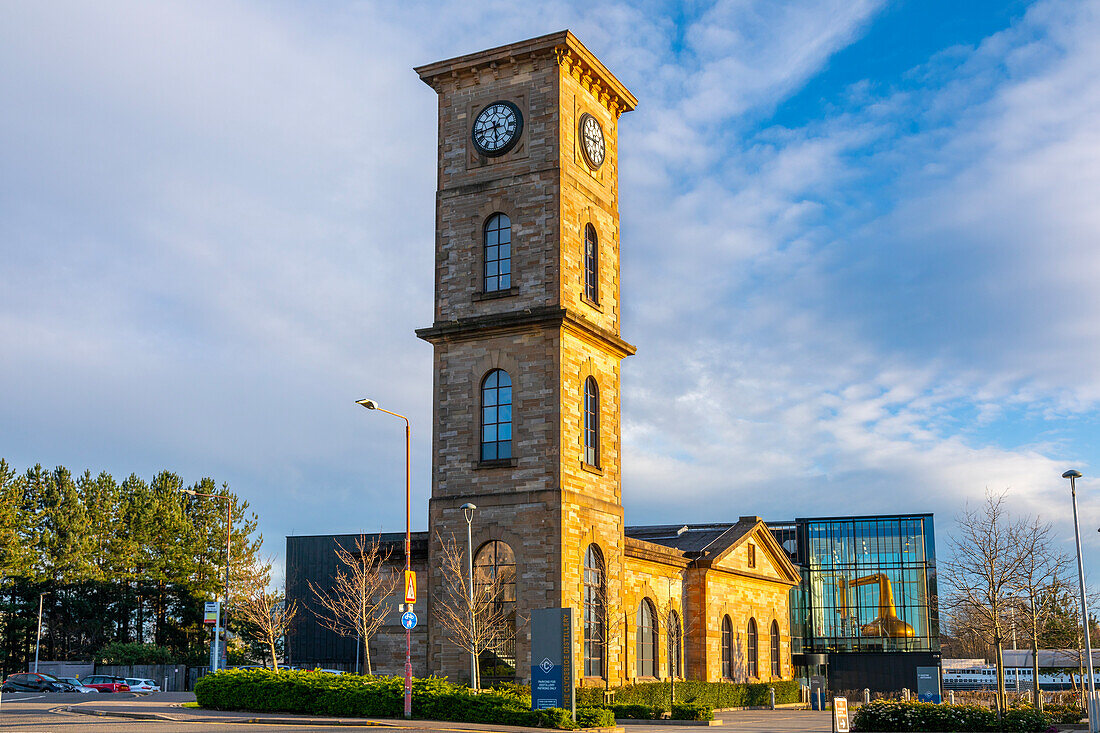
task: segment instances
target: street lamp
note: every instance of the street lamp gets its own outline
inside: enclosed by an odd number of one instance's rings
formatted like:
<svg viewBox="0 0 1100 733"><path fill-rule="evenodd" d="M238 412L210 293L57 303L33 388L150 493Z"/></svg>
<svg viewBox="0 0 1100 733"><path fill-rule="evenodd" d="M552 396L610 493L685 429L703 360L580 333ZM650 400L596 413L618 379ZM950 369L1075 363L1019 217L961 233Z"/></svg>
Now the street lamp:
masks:
<svg viewBox="0 0 1100 733"><path fill-rule="evenodd" d="M355 402L369 410L377 410L404 420L405 424L406 450L406 522L405 545L405 566L406 578L411 569L410 497L410 436L411 428L409 419L405 416L380 407L376 401L369 399L362 399ZM405 683L404 718L411 718L412 684L411 649L411 629L406 628Z"/></svg>
<svg viewBox="0 0 1100 733"><path fill-rule="evenodd" d="M43 605L44 596L48 594L50 591L40 592L38 618L38 624L35 648L35 653L34 672L37 673L39 665L39 652L42 629Z"/></svg>
<svg viewBox="0 0 1100 733"><path fill-rule="evenodd" d="M477 507L472 503L466 502L461 508L467 523L468 533L468 549L467 553L468 565L470 629L470 647L471 688L479 689L479 675L475 641L475 622L473 564L472 537L472 519Z"/></svg>
<svg viewBox="0 0 1100 733"><path fill-rule="evenodd" d="M1079 576L1081 608L1088 665L1087 666L1089 679L1088 694L1088 717L1090 733L1100 733L1100 727L1096 709L1095 686L1089 624L1085 592L1080 533L1079 529L1075 481L1083 475L1078 470L1067 470L1061 477L1070 479L1075 531L1075 538Z"/></svg>
<svg viewBox="0 0 1100 733"><path fill-rule="evenodd" d="M202 493L189 489L180 489L182 493L197 497L221 500L226 501L227 518L226 562L224 600L226 619L224 626L227 630L228 605L230 582L231 532L231 515L233 503L232 497L225 495ZM222 610L219 606L215 624L211 672L217 671L220 659L219 648L219 638L223 627L222 618Z"/></svg>

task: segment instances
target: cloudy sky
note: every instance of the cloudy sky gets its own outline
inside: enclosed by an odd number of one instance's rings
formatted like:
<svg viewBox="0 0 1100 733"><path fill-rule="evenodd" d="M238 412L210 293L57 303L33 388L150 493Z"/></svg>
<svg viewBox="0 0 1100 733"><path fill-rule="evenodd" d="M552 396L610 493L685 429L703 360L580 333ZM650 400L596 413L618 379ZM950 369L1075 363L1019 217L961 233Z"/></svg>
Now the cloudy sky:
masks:
<svg viewBox="0 0 1100 733"><path fill-rule="evenodd" d="M602 3L410 2L2 3L0 17L0 455L21 470L35 463L149 476L160 468L229 482L259 513L268 551L281 552L285 534L397 530L403 526L401 424L352 403L368 395L414 420L413 528L425 529L430 457L431 348L412 332L431 323L436 97L410 67L569 27L638 96L639 108L621 119L623 336L640 348L624 365L624 499L629 523L935 511L942 549L954 515L989 489L1008 490L1013 508L1055 520L1064 541L1073 536L1065 469L1079 467L1086 551L1100 554L1100 440L1100 42L1100 4L1094 1L856 0Z"/></svg>

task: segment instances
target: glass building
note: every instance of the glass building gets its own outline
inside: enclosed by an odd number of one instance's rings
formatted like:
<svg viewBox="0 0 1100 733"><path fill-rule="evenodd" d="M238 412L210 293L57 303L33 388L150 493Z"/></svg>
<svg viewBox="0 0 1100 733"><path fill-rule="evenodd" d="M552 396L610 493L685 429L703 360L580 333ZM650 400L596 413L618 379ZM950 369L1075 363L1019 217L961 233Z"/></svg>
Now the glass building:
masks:
<svg viewBox="0 0 1100 733"><path fill-rule="evenodd" d="M791 590L791 627L793 660L807 678L812 675L820 662L825 661L831 690L857 690L867 687L877 691L916 690L917 667L939 667L939 640L934 531L932 514L818 518L801 518L790 522L769 524L770 529L803 575L803 584Z"/></svg>

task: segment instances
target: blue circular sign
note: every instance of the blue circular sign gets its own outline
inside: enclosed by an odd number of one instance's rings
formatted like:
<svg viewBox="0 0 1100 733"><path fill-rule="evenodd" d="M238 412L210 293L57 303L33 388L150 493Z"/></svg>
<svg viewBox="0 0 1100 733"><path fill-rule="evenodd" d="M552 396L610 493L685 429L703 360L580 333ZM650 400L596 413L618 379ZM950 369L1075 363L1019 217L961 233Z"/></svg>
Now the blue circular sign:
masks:
<svg viewBox="0 0 1100 733"><path fill-rule="evenodd" d="M418 620L416 614L411 611L406 611L402 616L402 626L409 630L413 629L416 625Z"/></svg>

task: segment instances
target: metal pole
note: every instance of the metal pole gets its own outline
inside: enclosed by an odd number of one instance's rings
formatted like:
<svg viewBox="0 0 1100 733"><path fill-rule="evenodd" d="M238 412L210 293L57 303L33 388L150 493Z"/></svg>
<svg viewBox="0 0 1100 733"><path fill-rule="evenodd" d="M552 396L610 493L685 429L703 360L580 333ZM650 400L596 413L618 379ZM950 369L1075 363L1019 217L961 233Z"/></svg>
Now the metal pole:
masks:
<svg viewBox="0 0 1100 733"><path fill-rule="evenodd" d="M474 587L472 553L472 513L467 512L468 546L467 554L468 576L468 593L470 614L471 634L470 661L471 686L474 690L479 688L477 657L474 642L474 625L476 621L474 611Z"/></svg>
<svg viewBox="0 0 1100 733"><path fill-rule="evenodd" d="M35 650L34 672L37 673L39 666L39 652L42 626L43 606L43 599L46 592L42 592L40 595L40 599L38 615L38 623Z"/></svg>
<svg viewBox="0 0 1100 733"><path fill-rule="evenodd" d="M402 416L406 423L406 512L405 567L406 573L411 570L411 536L410 525L411 503L411 434L411 427L408 418ZM406 629L405 682L404 717L410 720L412 709L411 629Z"/></svg>
<svg viewBox="0 0 1100 733"><path fill-rule="evenodd" d="M1079 576L1081 609L1086 651L1088 678L1088 716L1090 733L1100 733L1100 720L1097 720L1095 693L1095 686L1091 643L1089 631L1089 621L1086 601L1081 546L1075 485L1075 479L1082 474L1075 471L1068 471L1062 476L1070 478L1075 530L1075 538Z"/></svg>
<svg viewBox="0 0 1100 733"><path fill-rule="evenodd" d="M226 638L221 650L226 659L226 666L228 666L228 652L227 648L228 642L228 612L230 589L230 571L231 549L231 519L232 501L227 498L227 532L226 555L225 584L225 603L223 628L225 632Z"/></svg>

